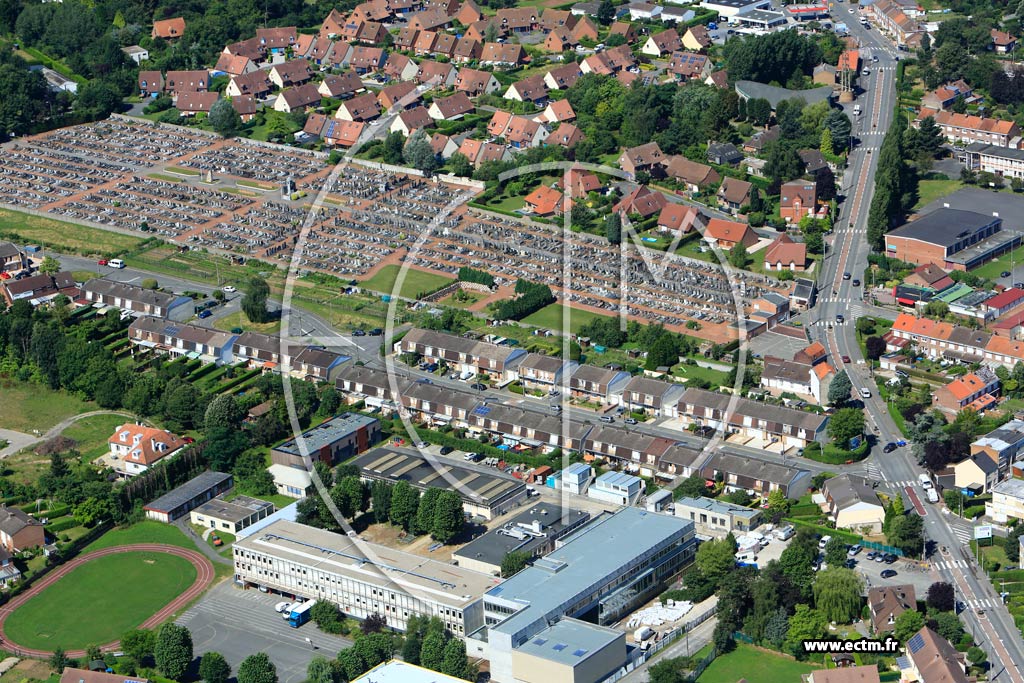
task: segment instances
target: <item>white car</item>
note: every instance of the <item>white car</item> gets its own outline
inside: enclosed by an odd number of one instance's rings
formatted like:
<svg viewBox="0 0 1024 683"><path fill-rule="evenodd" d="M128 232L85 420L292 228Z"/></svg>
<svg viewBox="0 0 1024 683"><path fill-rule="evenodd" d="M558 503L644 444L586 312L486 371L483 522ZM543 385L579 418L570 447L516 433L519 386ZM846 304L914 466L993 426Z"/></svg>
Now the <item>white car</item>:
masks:
<svg viewBox="0 0 1024 683"><path fill-rule="evenodd" d="M849 8L848 11L850 14L854 14L855 12L856 11L852 8Z"/></svg>
<svg viewBox="0 0 1024 683"><path fill-rule="evenodd" d="M286 601L282 601L275 605L275 612L282 613L288 610L291 606L291 602Z"/></svg>
<svg viewBox="0 0 1024 683"><path fill-rule="evenodd" d="M223 287L223 291L227 293L233 293L237 291L235 287L230 285Z"/></svg>

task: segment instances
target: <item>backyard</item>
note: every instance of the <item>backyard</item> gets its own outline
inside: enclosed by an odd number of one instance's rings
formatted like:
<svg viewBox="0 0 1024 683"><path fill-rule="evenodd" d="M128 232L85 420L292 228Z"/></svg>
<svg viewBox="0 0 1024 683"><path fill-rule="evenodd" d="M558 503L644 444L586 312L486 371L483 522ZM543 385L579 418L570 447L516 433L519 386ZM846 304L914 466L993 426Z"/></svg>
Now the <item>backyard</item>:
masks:
<svg viewBox="0 0 1024 683"><path fill-rule="evenodd" d="M114 641L124 632L138 626L190 586L196 580L196 571L192 564L180 557L161 553L134 551L96 558L80 566L14 611L5 621L5 632L13 642L26 647L50 650L57 648L78 649ZM117 603L117 609L105 609L103 619L95 619L97 609Z"/></svg>
<svg viewBox="0 0 1024 683"><path fill-rule="evenodd" d="M62 436L73 440L77 443L76 448L88 462L100 456L108 450L107 440L114 432L115 428L132 420L122 415L112 415L108 414L88 417L74 423L62 432Z"/></svg>

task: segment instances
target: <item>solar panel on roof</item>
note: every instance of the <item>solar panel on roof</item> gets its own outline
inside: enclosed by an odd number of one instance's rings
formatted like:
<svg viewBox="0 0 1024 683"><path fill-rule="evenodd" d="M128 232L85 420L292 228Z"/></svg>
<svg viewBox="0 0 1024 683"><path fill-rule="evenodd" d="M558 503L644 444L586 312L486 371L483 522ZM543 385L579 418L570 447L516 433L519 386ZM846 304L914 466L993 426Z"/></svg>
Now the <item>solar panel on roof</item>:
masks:
<svg viewBox="0 0 1024 683"><path fill-rule="evenodd" d="M556 643L552 648L556 651L561 651L567 648L567 645L563 643Z"/></svg>
<svg viewBox="0 0 1024 683"><path fill-rule="evenodd" d="M920 633L915 635L908 641L907 646L909 650L914 655L924 647L925 643L923 636Z"/></svg>
<svg viewBox="0 0 1024 683"><path fill-rule="evenodd" d="M573 654L577 657L581 657L586 654L588 650L581 648L576 650L575 650Z"/></svg>
<svg viewBox="0 0 1024 683"><path fill-rule="evenodd" d="M473 413L480 416L485 416L491 412L491 406L482 405L474 408Z"/></svg>
<svg viewBox="0 0 1024 683"><path fill-rule="evenodd" d="M535 645L542 646L547 643L547 639L543 638L537 638L533 641Z"/></svg>

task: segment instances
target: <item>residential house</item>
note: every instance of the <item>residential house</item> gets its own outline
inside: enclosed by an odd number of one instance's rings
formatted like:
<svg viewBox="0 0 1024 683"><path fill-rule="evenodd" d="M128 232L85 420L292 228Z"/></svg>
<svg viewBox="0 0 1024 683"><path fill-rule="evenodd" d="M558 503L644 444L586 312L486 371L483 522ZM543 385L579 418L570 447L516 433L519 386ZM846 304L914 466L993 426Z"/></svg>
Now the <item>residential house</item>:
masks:
<svg viewBox="0 0 1024 683"><path fill-rule="evenodd" d="M724 251L730 250L737 244L741 243L747 248L753 246L759 240L755 232L746 224L713 217L708 222L703 238L710 243L716 245Z"/></svg>
<svg viewBox="0 0 1024 683"><path fill-rule="evenodd" d="M434 133L430 139L430 145L436 155L443 160L448 160L454 153L458 152L459 145L449 136L439 133Z"/></svg>
<svg viewBox="0 0 1024 683"><path fill-rule="evenodd" d="M444 11L436 8L427 8L420 12L414 13L407 18L407 26L422 31L437 31L450 27L452 22L452 17L448 16Z"/></svg>
<svg viewBox="0 0 1024 683"><path fill-rule="evenodd" d="M542 113L534 119L544 123L557 124L564 122L570 122L576 120L576 115L571 105L567 99L561 100L554 100L549 103Z"/></svg>
<svg viewBox="0 0 1024 683"><path fill-rule="evenodd" d="M334 382L338 370L352 358L319 347L309 346L304 348L291 358L290 371L293 377L313 382Z"/></svg>
<svg viewBox="0 0 1024 683"><path fill-rule="evenodd" d="M972 456L979 456L984 455L997 464L1000 472L1005 473L1009 471L1011 463L1017 461L1019 456L1024 450L1024 420L1014 419L978 438L971 444L970 451Z"/></svg>
<svg viewBox="0 0 1024 683"><path fill-rule="evenodd" d="M630 374L618 369L604 368L590 365L580 365L573 373L570 379L570 390L573 397L592 403L600 405L607 405L617 402L626 384L630 378Z"/></svg>
<svg viewBox="0 0 1024 683"><path fill-rule="evenodd" d="M0 510L0 544L7 553L14 553L42 547L46 544L43 522L15 507L2 506Z"/></svg>
<svg viewBox="0 0 1024 683"><path fill-rule="evenodd" d="M925 33L924 27L914 19L908 16L902 7L893 0L879 0L865 8L866 15L876 23L883 32L887 33L892 37L898 48L913 50L920 46L922 37Z"/></svg>
<svg viewBox="0 0 1024 683"><path fill-rule="evenodd" d="M990 34L992 41L992 46L997 54L1011 54L1014 50L1016 46L1016 38L1010 34L994 28L990 30Z"/></svg>
<svg viewBox="0 0 1024 683"><path fill-rule="evenodd" d="M313 69L311 64L305 59L295 59L278 64L272 67L269 72L269 79L279 88L285 88L305 83L311 79L313 75Z"/></svg>
<svg viewBox="0 0 1024 683"><path fill-rule="evenodd" d="M312 83L305 84L282 91L276 99L274 105L274 110L287 113L299 111L304 111L308 108L319 106L322 97L316 85Z"/></svg>
<svg viewBox="0 0 1024 683"><path fill-rule="evenodd" d="M550 8L545 8L540 19L540 29L546 34L560 28L571 29L579 19L569 11Z"/></svg>
<svg viewBox="0 0 1024 683"><path fill-rule="evenodd" d="M335 115L339 119L349 121L368 121L377 118L381 113L377 98L373 93L369 93L344 101L341 105Z"/></svg>
<svg viewBox="0 0 1024 683"><path fill-rule="evenodd" d="M319 31L317 37L326 40L334 40L342 33L344 26L347 21L346 17L336 9L332 9L322 23Z"/></svg>
<svg viewBox="0 0 1024 683"><path fill-rule="evenodd" d="M568 184L570 191L570 196L578 198L583 197L592 192L600 192L604 189L601 181L595 173L576 167L568 170ZM557 181L560 188L565 189L565 176Z"/></svg>
<svg viewBox="0 0 1024 683"><path fill-rule="evenodd" d="M219 72L224 73L230 76L238 76L255 71L260 67L251 59L243 55L232 55L222 51L214 68L214 72Z"/></svg>
<svg viewBox="0 0 1024 683"><path fill-rule="evenodd" d="M651 34L643 44L640 50L641 53L654 57L660 57L680 51L682 48L682 42L678 32L674 29L668 29L657 33Z"/></svg>
<svg viewBox="0 0 1024 683"><path fill-rule="evenodd" d="M829 514L837 529L845 529L866 535L880 534L885 516L885 510L879 499L875 490L864 477L848 474L842 474L825 481L823 491L829 510Z"/></svg>
<svg viewBox="0 0 1024 683"><path fill-rule="evenodd" d="M576 370L578 363L574 361L564 361L560 358L537 353L529 353L519 365L517 373L520 384L527 390L536 390L547 392L559 389L566 374L570 375Z"/></svg>
<svg viewBox="0 0 1024 683"><path fill-rule="evenodd" d="M708 460L700 475L709 480L717 480L720 476L727 491L752 490L757 494L765 496L776 490L781 491L787 498L794 499L799 498L810 486L810 475L808 471L770 462L718 451Z"/></svg>
<svg viewBox="0 0 1024 683"><path fill-rule="evenodd" d="M636 67L637 63L636 59L628 45L623 45L588 56L580 65L581 71L585 73L594 73L600 75L615 75L625 70Z"/></svg>
<svg viewBox="0 0 1024 683"><path fill-rule="evenodd" d="M908 275L904 279L904 284L923 289L931 289L932 291L939 292L951 286L955 283L943 269L932 263L926 263L917 267Z"/></svg>
<svg viewBox="0 0 1024 683"><path fill-rule="evenodd" d="M915 586L909 584L872 587L868 589L867 602L869 609L872 629L872 633L876 635L887 633L893 630L896 618L905 611L917 609Z"/></svg>
<svg viewBox="0 0 1024 683"><path fill-rule="evenodd" d="M409 51L413 49L419 34L419 30L413 27L405 26L393 37L393 47L397 50Z"/></svg>
<svg viewBox="0 0 1024 683"><path fill-rule="evenodd" d="M143 70L139 72L137 83L139 92L142 97L158 97L164 90L164 79L161 71L149 70Z"/></svg>
<svg viewBox="0 0 1024 683"><path fill-rule="evenodd" d="M220 98L218 92L184 92L179 94L175 102L175 108L178 109L182 116L193 116L199 113L208 114L214 103Z"/></svg>
<svg viewBox="0 0 1024 683"><path fill-rule="evenodd" d="M488 132L497 137L504 138L506 143L517 149L525 149L539 146L544 143L549 134L548 129L539 123L524 116L514 115L499 110L494 114L488 127Z"/></svg>
<svg viewBox="0 0 1024 683"><path fill-rule="evenodd" d="M194 314L191 298L144 288L140 286L101 278L95 278L85 283L82 288L83 298L91 304L100 304L147 315L175 320L184 320Z"/></svg>
<svg viewBox="0 0 1024 683"><path fill-rule="evenodd" d="M967 456L959 462L950 465L954 475L953 480L954 488L960 491L969 490L978 495L989 493L999 481L999 470L997 462L983 454Z"/></svg>
<svg viewBox="0 0 1024 683"><path fill-rule="evenodd" d="M332 467L340 462L365 451L381 439L380 422L376 418L357 413L342 413L306 430L299 438L293 438L272 448L270 454L272 464L309 471L311 462L322 462Z"/></svg>
<svg viewBox="0 0 1024 683"><path fill-rule="evenodd" d="M496 20L500 29L503 34L516 33L527 33L540 29L539 16L535 7L514 7L512 8L503 8L498 10L496 16Z"/></svg>
<svg viewBox="0 0 1024 683"><path fill-rule="evenodd" d="M336 99L345 99L353 96L359 91L364 89L362 82L353 72L346 72L340 75L326 75L317 88L323 97L330 97Z"/></svg>
<svg viewBox="0 0 1024 683"><path fill-rule="evenodd" d="M450 368L463 372L467 371L501 377L511 372L526 355L526 351L520 348L503 346L429 330L413 328L395 345L395 352L401 354L414 354L428 361L444 361Z"/></svg>
<svg viewBox="0 0 1024 683"><path fill-rule="evenodd" d="M675 236L682 236L688 234L694 230L703 230L706 222L705 216L695 207L679 203L666 203L659 214L657 225L658 230L669 233Z"/></svg>
<svg viewBox="0 0 1024 683"><path fill-rule="evenodd" d="M482 50L479 60L481 65L485 66L500 67L508 67L522 65L526 60L526 54L521 45L510 43L485 43Z"/></svg>
<svg viewBox="0 0 1024 683"><path fill-rule="evenodd" d="M634 180L640 171L650 173L665 164L666 157L656 142L650 142L639 146L624 149L618 158L617 164L626 174L629 179Z"/></svg>
<svg viewBox="0 0 1024 683"><path fill-rule="evenodd" d="M458 77L458 70L449 63L444 63L430 60L426 60L421 63L415 77L416 84L425 85L431 85L443 89L448 89L454 85Z"/></svg>
<svg viewBox="0 0 1024 683"><path fill-rule="evenodd" d="M459 64L475 61L481 58L483 51L483 46L482 42L469 36L464 35L457 40L452 55L452 60Z"/></svg>
<svg viewBox="0 0 1024 683"><path fill-rule="evenodd" d="M544 76L544 80L549 90L562 90L570 88L582 75L579 65L575 61L567 64L553 68L546 72Z"/></svg>
<svg viewBox="0 0 1024 683"><path fill-rule="evenodd" d="M413 46L414 53L418 56L423 56L432 54L434 46L439 34L438 32L426 30L418 31L417 37Z"/></svg>
<svg viewBox="0 0 1024 683"><path fill-rule="evenodd" d="M753 192L755 191L752 183L727 176L723 178L716 195L719 207L735 215L741 208L750 204Z"/></svg>
<svg viewBox="0 0 1024 683"><path fill-rule="evenodd" d="M524 198L525 208L537 216L549 216L562 213L563 205L563 194L558 190L547 185L541 184Z"/></svg>
<svg viewBox="0 0 1024 683"><path fill-rule="evenodd" d="M467 68L459 70L456 78L455 85L456 90L464 93L470 97L476 97L481 95L493 93L500 89L501 85L499 81L490 72Z"/></svg>
<svg viewBox="0 0 1024 683"><path fill-rule="evenodd" d="M296 43L298 35L296 27L280 27L276 28L261 28L256 30L256 38L264 51L272 55L284 55L288 49L294 47Z"/></svg>
<svg viewBox="0 0 1024 683"><path fill-rule="evenodd" d="M167 71L165 79L165 89L175 97L182 92L205 92L209 85L209 72L202 70L197 70L193 71Z"/></svg>
<svg viewBox="0 0 1024 683"><path fill-rule="evenodd" d="M710 166L693 161L681 155L675 155L666 159L665 171L668 176L681 183L692 193L696 193L713 184L720 182L721 176L715 169Z"/></svg>
<svg viewBox="0 0 1024 683"><path fill-rule="evenodd" d="M406 55L398 52L392 52L388 56L381 71L389 80L404 82L411 81L415 79L420 67L416 62Z"/></svg>
<svg viewBox="0 0 1024 683"><path fill-rule="evenodd" d="M549 92L542 74L537 74L516 82L509 86L502 98L523 102L531 102L540 107L547 99Z"/></svg>
<svg viewBox="0 0 1024 683"><path fill-rule="evenodd" d="M428 112L426 108L422 106L415 106L413 108L401 111L394 119L389 129L390 132L399 132L407 138L409 138L417 131L434 126L434 120Z"/></svg>
<svg viewBox="0 0 1024 683"><path fill-rule="evenodd" d="M709 162L714 164L736 166L743 159L743 155L732 143L709 143L706 155Z"/></svg>
<svg viewBox="0 0 1024 683"><path fill-rule="evenodd" d="M245 56L255 63L263 62L264 56L264 51L258 40L255 37L250 39L226 45L222 52L232 55L239 56Z"/></svg>
<svg viewBox="0 0 1024 683"><path fill-rule="evenodd" d="M145 349L168 355L171 359L183 357L197 358L204 363L230 364L234 361L232 351L236 335L212 329L184 323L170 323L166 320L150 316L141 316L132 320L128 330L128 337L134 353L136 349Z"/></svg>
<svg viewBox="0 0 1024 683"><path fill-rule="evenodd" d="M991 488L992 500L985 503L985 515L997 524L1007 524L1011 519L1024 520L1024 480L1013 478L999 482Z"/></svg>
<svg viewBox="0 0 1024 683"><path fill-rule="evenodd" d="M797 223L806 216L814 216L818 215L817 196L817 183L808 181L798 180L785 183L781 186L780 214L783 219L789 222Z"/></svg>
<svg viewBox="0 0 1024 683"><path fill-rule="evenodd" d="M304 132L318 137L328 146L338 146L348 148L355 146L367 124L364 122L340 120L323 114L311 113L307 118Z"/></svg>
<svg viewBox="0 0 1024 683"><path fill-rule="evenodd" d="M783 233L765 248L764 261L765 270L789 270L793 272L802 272L806 269L807 258L806 244L794 242L787 234Z"/></svg>
<svg viewBox="0 0 1024 683"><path fill-rule="evenodd" d="M1016 148L1020 146L1021 130L1014 121L989 118L968 114L960 114L949 111L938 111L922 107L913 123L914 127L918 127L921 121L928 117L932 117L948 141L955 143L980 143L1004 147Z"/></svg>
<svg viewBox="0 0 1024 683"><path fill-rule="evenodd" d="M688 28L682 37L682 45L687 50L697 52L707 49L712 44L712 40L705 25L699 24Z"/></svg>
<svg viewBox="0 0 1024 683"><path fill-rule="evenodd" d="M705 497L682 497L675 500L673 512L675 516L691 521L694 525L695 532L700 538L723 538L730 533L738 535L753 531L761 524L763 513L759 510Z"/></svg>
<svg viewBox="0 0 1024 683"><path fill-rule="evenodd" d="M906 642L907 657L900 658L901 665L901 681L918 681L922 683L933 681L940 681L944 683L968 683L969 680L965 673L964 653L959 653L948 641L926 626ZM883 3L889 0L878 0Z"/></svg>
<svg viewBox="0 0 1024 683"><path fill-rule="evenodd" d="M186 23L183 17L176 17L171 19L159 20L154 22L151 33L151 38L155 39L172 40L176 40L184 35L186 28Z"/></svg>
<svg viewBox="0 0 1024 683"><path fill-rule="evenodd" d="M241 96L231 97L230 100L233 108L236 112L243 123L247 123L255 117L258 108L256 99L250 95L239 95Z"/></svg>
<svg viewBox="0 0 1024 683"><path fill-rule="evenodd" d="M359 75L364 75L373 73L379 71L384 65L387 55L383 49L378 47L357 46L352 49L349 59L349 65L354 72Z"/></svg>
<svg viewBox="0 0 1024 683"><path fill-rule="evenodd" d="M627 5L629 12L631 21L644 20L654 20L659 17L663 8L661 5L657 5L645 2L632 2Z"/></svg>
<svg viewBox="0 0 1024 683"><path fill-rule="evenodd" d="M571 35L573 40L577 42L584 40L597 41L600 34L597 26L591 18L586 16L581 16L576 23L571 29Z"/></svg>
<svg viewBox="0 0 1024 683"><path fill-rule="evenodd" d="M261 99L269 95L272 89L272 83L266 71L258 70L230 78L225 91L227 96L231 97L250 96L257 99Z"/></svg>
<svg viewBox="0 0 1024 683"><path fill-rule="evenodd" d="M933 403L941 410L950 414L955 414L967 407L975 408L977 412L981 412L986 408L991 408L996 404L995 396L999 393L1000 382L996 374L986 367L982 366L975 371L964 375L933 391Z"/></svg>
<svg viewBox="0 0 1024 683"><path fill-rule="evenodd" d="M19 280L11 278L0 280L0 290L7 305L11 305L17 300L27 300L33 307L50 302L57 296L62 294L73 300L79 297L80 293L71 272L59 272L52 275L43 273L23 278Z"/></svg>
<svg viewBox="0 0 1024 683"><path fill-rule="evenodd" d="M170 432L139 424L124 424L116 428L112 436L108 439L109 453L108 457L115 471L119 476L127 478L144 472L164 458L169 457L180 451L187 444L182 438Z"/></svg>
<svg viewBox="0 0 1024 683"><path fill-rule="evenodd" d="M545 140L545 145L558 145L567 148L571 148L585 138L584 134L575 125L568 123L561 123Z"/></svg>
<svg viewBox="0 0 1024 683"><path fill-rule="evenodd" d="M675 417L679 399L683 395L684 385L674 382L668 382L641 376L633 376L622 389L621 405L626 407L629 412L639 412L659 417Z"/></svg>
<svg viewBox="0 0 1024 683"><path fill-rule="evenodd" d="M737 399L726 395L704 390L691 388L687 390L679 400L678 413L685 428L691 425L708 426L714 429L722 428L782 449L801 448L812 442L823 438L828 418L821 415L768 404L744 398ZM735 400L735 406L729 406Z"/></svg>
<svg viewBox="0 0 1024 683"><path fill-rule="evenodd" d="M506 161L511 159L511 154L506 146L484 141L477 140L470 138L465 138L459 147L458 152L467 157L471 164L476 168L486 161Z"/></svg>
<svg viewBox="0 0 1024 683"><path fill-rule="evenodd" d="M483 20L485 16L477 4L471 0L464 0L460 5L458 10L454 17L462 26L467 26L473 22Z"/></svg>
<svg viewBox="0 0 1024 683"><path fill-rule="evenodd" d="M673 76L676 81L681 83L693 80L701 81L709 75L713 66L707 56L691 52L676 51L672 53L667 70Z"/></svg>
<svg viewBox="0 0 1024 683"><path fill-rule="evenodd" d="M662 193L650 190L647 186L640 185L620 200L613 208L614 212L627 215L637 215L644 218L660 213L669 202Z"/></svg>
<svg viewBox="0 0 1024 683"><path fill-rule="evenodd" d="M664 7L660 15L661 22L666 24L678 26L684 26L696 18L696 14L694 10L680 7Z"/></svg>
<svg viewBox="0 0 1024 683"><path fill-rule="evenodd" d="M397 405L400 401L400 397L409 384L407 380L397 377L394 384L395 390L392 389L392 379L386 371L357 365L344 365L335 373L335 382L336 388L342 395L348 403L356 403L362 401L371 408L376 408Z"/></svg>
<svg viewBox="0 0 1024 683"><path fill-rule="evenodd" d="M393 109L405 109L419 104L420 96L416 84L410 80L389 85L381 89L377 94L377 102L383 112Z"/></svg>
<svg viewBox="0 0 1024 683"><path fill-rule="evenodd" d="M944 110L949 108L960 99L965 101L972 99L973 89L961 79L954 82L947 83L939 88L924 95L921 100L921 106L933 110Z"/></svg>
<svg viewBox="0 0 1024 683"><path fill-rule="evenodd" d="M451 121L461 119L466 115L475 112L475 107L465 92L458 92L448 97L434 100L431 104L428 111L431 118L438 120Z"/></svg>

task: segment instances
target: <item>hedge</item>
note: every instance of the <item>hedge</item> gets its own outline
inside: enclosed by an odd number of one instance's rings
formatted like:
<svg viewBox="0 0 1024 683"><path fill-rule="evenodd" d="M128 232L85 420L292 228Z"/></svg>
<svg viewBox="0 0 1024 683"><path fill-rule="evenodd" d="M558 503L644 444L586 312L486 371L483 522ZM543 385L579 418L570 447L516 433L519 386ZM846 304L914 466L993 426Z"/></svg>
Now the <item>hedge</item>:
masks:
<svg viewBox="0 0 1024 683"><path fill-rule="evenodd" d="M72 517L69 517L65 519L60 519L55 522L50 523L45 527L49 533L54 534L79 526L79 522Z"/></svg>
<svg viewBox="0 0 1024 683"><path fill-rule="evenodd" d="M243 383L261 374L262 370L257 368L249 371L229 381L216 389L218 393L225 393L234 389Z"/></svg>
<svg viewBox="0 0 1024 683"><path fill-rule="evenodd" d="M1024 570L1020 569L1016 570L1006 570L998 572L992 576L993 582L1002 580L1009 581L1020 581L1024 582Z"/></svg>
<svg viewBox="0 0 1024 683"><path fill-rule="evenodd" d="M828 535L834 537L838 537L846 542L853 544L862 543L863 537L853 533L843 530L839 530L824 526L812 524L805 521L787 517L784 520L790 523L796 528L805 528L810 530L823 536Z"/></svg>

